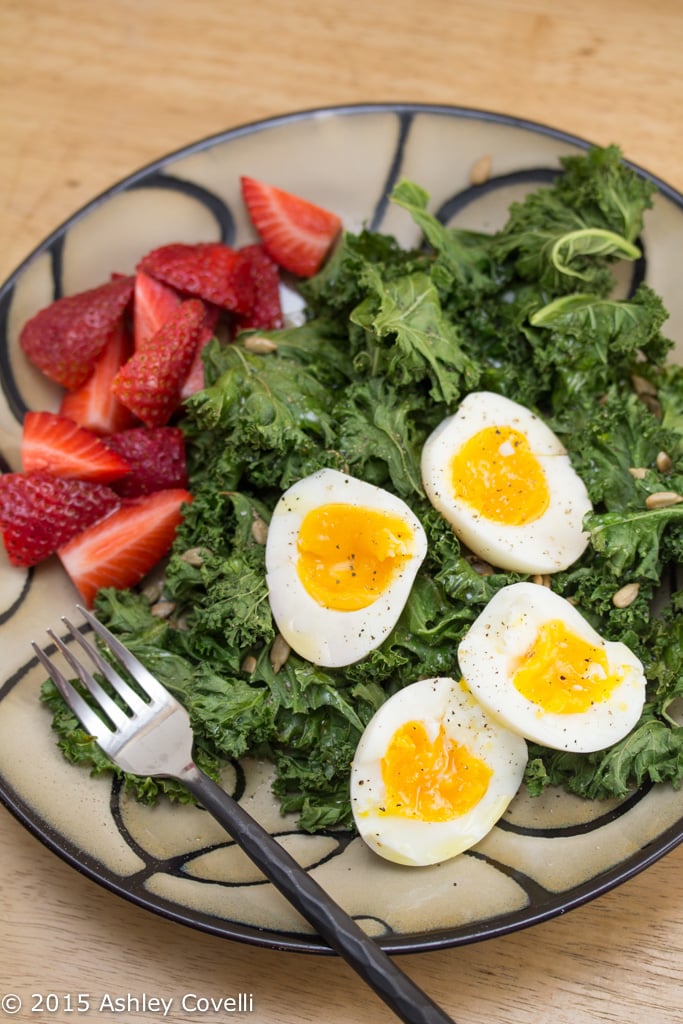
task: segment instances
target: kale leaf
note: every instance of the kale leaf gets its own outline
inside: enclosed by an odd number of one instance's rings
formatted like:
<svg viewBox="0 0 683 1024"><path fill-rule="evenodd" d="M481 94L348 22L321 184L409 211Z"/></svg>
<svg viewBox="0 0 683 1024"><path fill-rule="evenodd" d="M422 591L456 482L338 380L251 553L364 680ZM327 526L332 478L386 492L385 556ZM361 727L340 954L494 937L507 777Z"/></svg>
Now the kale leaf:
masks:
<svg viewBox="0 0 683 1024"><path fill-rule="evenodd" d="M619 259L635 260L641 253L635 242L642 228L644 211L651 206L655 187L625 165L616 145L602 149L593 148L585 155L565 158L561 161L564 173L559 175L554 185L531 193L521 202L512 204L508 221L498 236L495 251L502 261L512 260L517 273L523 280L534 282L540 289L559 294L573 292L577 285L602 297L607 296L613 282L608 266Z"/></svg>

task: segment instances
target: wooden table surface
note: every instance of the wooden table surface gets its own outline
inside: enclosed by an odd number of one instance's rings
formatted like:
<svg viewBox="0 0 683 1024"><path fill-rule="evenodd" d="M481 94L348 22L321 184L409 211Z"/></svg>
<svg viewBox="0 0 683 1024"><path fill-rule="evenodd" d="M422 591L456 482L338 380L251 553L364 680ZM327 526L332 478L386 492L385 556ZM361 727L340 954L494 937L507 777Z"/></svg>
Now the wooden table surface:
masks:
<svg viewBox="0 0 683 1024"><path fill-rule="evenodd" d="M435 102L489 109L540 121L599 143L619 142L626 156L683 191L683 3L679 0L484 0L467 3L457 0L210 0L0 0L0 279L4 278L33 246L84 202L144 163L202 137L261 117L328 104L392 100ZM174 1000L167 1021L223 1021L232 1017L276 1024L383 1022L395 1019L340 960L258 949L201 934L153 916L98 887L54 856L0 807L0 996L15 992L24 1002L15 1020L145 1021L163 1019L159 1013L134 1009L143 994ZM401 958L401 965L462 1024L642 1024L683 1022L683 847L614 892L535 928L481 944ZM192 992L206 1000L250 992L254 1009L244 1013L215 1012L201 1002L182 1006L182 995ZM103 1000L131 995L130 1011L97 1010ZM39 1012L32 994L60 996L59 1010ZM91 1013L76 1013L77 993L90 993ZM11 1017L11 1004L0 1002L0 1017ZM71 1015L63 996L73 998Z"/></svg>

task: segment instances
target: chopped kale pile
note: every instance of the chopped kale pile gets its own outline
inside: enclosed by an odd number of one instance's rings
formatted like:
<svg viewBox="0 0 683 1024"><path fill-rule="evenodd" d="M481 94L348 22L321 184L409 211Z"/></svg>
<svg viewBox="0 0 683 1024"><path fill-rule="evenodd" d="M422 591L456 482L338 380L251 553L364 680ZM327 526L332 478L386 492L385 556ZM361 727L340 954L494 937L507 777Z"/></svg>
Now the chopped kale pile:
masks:
<svg viewBox="0 0 683 1024"><path fill-rule="evenodd" d="M539 412L563 441L592 498L594 510L585 521L591 542L579 562L551 578L551 588L571 600L604 637L625 641L643 661L649 683L643 716L630 735L607 751L575 755L531 745L526 781L533 794L556 783L592 799L622 795L645 780L679 782L683 776L683 729L676 723L676 699L683 694L683 596L673 578L683 556L683 504L662 504L654 495L683 492L683 369L666 363L671 343L662 332L667 315L660 298L644 283L625 299L613 298L615 264L639 257L638 240L654 187L626 166L615 146L564 159L557 181L513 205L503 230L486 234L448 228L428 212L428 195L414 183L401 182L392 197L420 227L425 244L406 252L391 238L368 230L345 235L323 271L301 286L307 305L307 323L268 334L275 350L259 354L246 333L227 346L212 340L205 357L208 386L188 401L183 419L194 495L166 568L162 598L175 606L170 619L156 616L146 592L103 590L96 601L96 613L189 708L200 766L215 775L224 761L248 755L270 759L275 767L274 791L284 812L296 812L304 830L352 826L348 792L349 766L363 726L389 695L410 682L432 675L458 675L457 645L494 592L524 575L481 569L425 498L420 477L420 450L428 434L472 390L494 390ZM429 553L393 634L367 658L344 669L322 669L291 652L284 663L272 654L276 635L265 582L263 530L283 489L323 466L340 469L399 494L421 519L429 538ZM96 771L115 770L46 682L43 690L67 757ZM139 799L153 801L161 791L188 800L183 788L164 780L124 778ZM627 583L638 584L635 600L617 608L611 598Z"/></svg>

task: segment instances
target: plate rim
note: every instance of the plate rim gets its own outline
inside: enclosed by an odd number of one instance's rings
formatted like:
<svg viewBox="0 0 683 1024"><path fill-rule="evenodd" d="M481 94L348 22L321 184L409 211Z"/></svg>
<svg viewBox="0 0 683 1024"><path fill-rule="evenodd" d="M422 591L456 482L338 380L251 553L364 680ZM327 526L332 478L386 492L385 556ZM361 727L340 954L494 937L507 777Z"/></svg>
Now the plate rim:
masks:
<svg viewBox="0 0 683 1024"><path fill-rule="evenodd" d="M432 102L392 101L370 101L306 107L250 120L202 137L168 152L120 178L89 199L42 238L0 285L0 310L26 268L71 227L114 196L172 163L233 140L284 125L321 118L379 114L428 114L469 121L480 121L527 131L585 150L596 144L588 139L540 121L488 109ZM149 897L118 882L115 875L43 820L36 821L29 807L0 772L0 802L29 833L80 874L128 902L168 920L214 936L259 947L306 954L337 955L314 935L281 932L220 919L153 894ZM520 921L518 910L454 928L437 929L433 932L378 936L374 939L389 954L411 954L471 944L521 931L591 902L649 868L683 842L683 810L680 819L624 860L572 889L554 895L541 907ZM683 211L683 193L650 171L624 157L624 163L642 177L652 182L659 191ZM14 685L10 678L0 685L0 700Z"/></svg>

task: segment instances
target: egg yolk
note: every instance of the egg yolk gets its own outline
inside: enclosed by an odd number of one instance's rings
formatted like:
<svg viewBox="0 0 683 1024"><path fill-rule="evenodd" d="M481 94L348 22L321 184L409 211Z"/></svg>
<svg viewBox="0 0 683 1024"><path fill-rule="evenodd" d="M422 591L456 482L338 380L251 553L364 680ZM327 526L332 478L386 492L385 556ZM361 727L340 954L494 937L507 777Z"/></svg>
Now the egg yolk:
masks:
<svg viewBox="0 0 683 1024"><path fill-rule="evenodd" d="M493 770L463 745L459 744L447 736L442 725L435 739L431 740L423 723L419 721L408 721L393 734L381 763L382 776L386 791L386 799L381 812L428 822L442 822L462 815L475 806L486 793Z"/></svg>
<svg viewBox="0 0 683 1024"><path fill-rule="evenodd" d="M368 607L381 595L400 572L412 552L413 535L410 526L400 516L374 509L342 503L330 503L314 508L304 518L298 536L298 575L307 592L322 606L333 610L353 611Z"/></svg>
<svg viewBox="0 0 683 1024"><path fill-rule="evenodd" d="M488 520L511 526L521 526L539 519L549 506L550 494L543 468L532 451L527 436L509 425L485 427L467 440L455 454L451 463L452 485L455 496L474 508Z"/></svg>
<svg viewBox="0 0 683 1024"><path fill-rule="evenodd" d="M551 620L542 624L532 645L522 657L512 679L514 686L527 699L549 713L570 714L586 712L593 704L606 700L622 680L621 674L610 672L605 650L568 631L562 620Z"/></svg>

